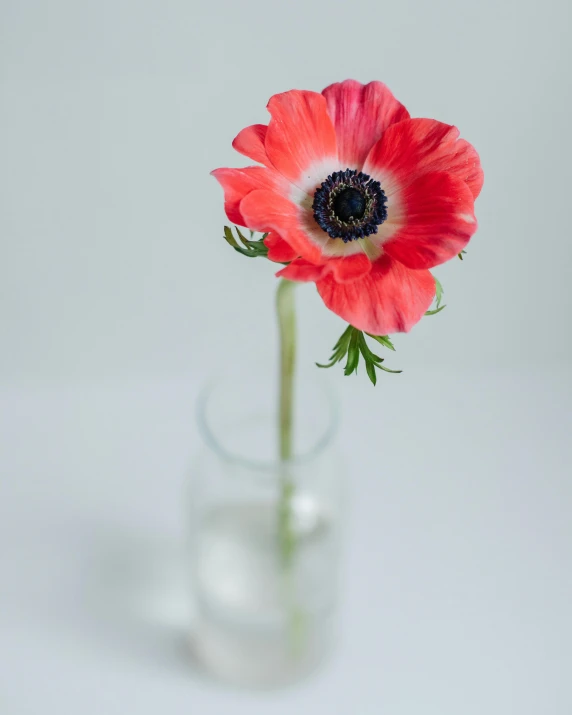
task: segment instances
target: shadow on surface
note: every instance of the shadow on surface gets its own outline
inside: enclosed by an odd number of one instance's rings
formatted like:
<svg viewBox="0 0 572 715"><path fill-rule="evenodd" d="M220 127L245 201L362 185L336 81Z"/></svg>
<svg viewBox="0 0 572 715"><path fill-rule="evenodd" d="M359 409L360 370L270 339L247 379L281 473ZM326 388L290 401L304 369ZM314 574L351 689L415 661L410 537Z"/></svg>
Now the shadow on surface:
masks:
<svg viewBox="0 0 572 715"><path fill-rule="evenodd" d="M151 535L138 536L129 532L111 528L84 533L85 540L81 546L82 579L79 585L82 608L82 622L87 637L100 648L105 648L109 654L126 662L136 662L188 675L198 675L198 669L194 666L189 640L191 617L190 593L183 546L177 541Z"/></svg>

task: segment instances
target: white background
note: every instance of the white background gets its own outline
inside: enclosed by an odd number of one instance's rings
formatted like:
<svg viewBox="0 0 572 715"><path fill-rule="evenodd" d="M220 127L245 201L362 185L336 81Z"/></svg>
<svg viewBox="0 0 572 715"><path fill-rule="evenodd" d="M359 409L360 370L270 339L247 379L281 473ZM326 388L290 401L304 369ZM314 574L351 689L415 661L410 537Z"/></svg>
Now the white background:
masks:
<svg viewBox="0 0 572 715"><path fill-rule="evenodd" d="M456 2L452 0L244 2L0 0L0 520L3 575L0 654L7 677L0 685L0 704L7 715L26 713L221 712L376 714L568 715L572 711L571 586L571 299L572 251L569 216L571 185L570 5L565 0ZM180 544L180 488L197 442L193 421L195 393L213 369L275 355L272 265L240 258L222 241L222 192L208 171L245 162L231 150L231 139L245 125L266 120L265 105L271 94L296 87L316 90L345 77L384 80L413 114L456 124L481 153L486 183L476 208L480 226L463 264L456 260L436 271L444 286L447 309L398 339L391 365L406 370L400 377L384 376L377 388L332 374L344 404L343 447L349 460L355 504L350 532L343 647L328 670L297 690L260 697L223 691L196 679L162 630L155 640L143 626L127 626L117 605L105 559L126 552L128 562ZM299 289L301 361L325 359L343 323L325 310L312 285Z"/></svg>

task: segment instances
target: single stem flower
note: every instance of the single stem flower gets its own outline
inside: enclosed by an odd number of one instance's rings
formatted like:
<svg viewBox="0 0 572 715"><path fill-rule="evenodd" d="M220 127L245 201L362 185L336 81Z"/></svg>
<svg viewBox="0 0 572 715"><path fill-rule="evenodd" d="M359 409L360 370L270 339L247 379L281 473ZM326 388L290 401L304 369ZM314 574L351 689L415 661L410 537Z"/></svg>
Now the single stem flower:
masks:
<svg viewBox="0 0 572 715"><path fill-rule="evenodd" d="M263 240L269 260L287 264L277 275L292 281L314 282L326 306L358 330L379 336L409 331L428 311L437 291L429 269L462 254L477 226L473 204L482 187L483 174L477 152L453 126L431 119L413 118L382 82L360 83L350 80L328 86L322 93L295 89L272 97L267 105L271 116L268 125L253 125L242 130L232 143L235 149L260 165L237 169L220 168L212 172L224 189L226 214L233 223L266 234Z"/></svg>
<svg viewBox="0 0 572 715"><path fill-rule="evenodd" d="M225 240L238 252L250 258L262 257L281 264L277 303L281 350L278 426L281 481L277 518L279 547L282 556L293 643L299 639L303 617L295 602L293 572L296 543L293 518L295 490L288 468L292 458L292 413L295 358L295 325L292 282L314 282L325 305L349 324L333 349L327 368L345 359L344 374L356 372L362 358L371 383L376 384L378 370L397 373L383 365L384 359L370 349L366 337L376 341L384 348L395 350L388 334L408 331L424 316L441 312L442 286L429 270L457 256L462 260L467 245L477 227L473 206L484 181L478 154L453 126L431 119L413 118L383 83L375 81L365 85L348 80L328 86L322 93L294 89L272 97L268 104L270 123L248 126L235 137L233 148L258 164L241 169L221 168L212 172L224 189L226 214L231 222L251 230L249 239L237 228L224 227Z"/></svg>

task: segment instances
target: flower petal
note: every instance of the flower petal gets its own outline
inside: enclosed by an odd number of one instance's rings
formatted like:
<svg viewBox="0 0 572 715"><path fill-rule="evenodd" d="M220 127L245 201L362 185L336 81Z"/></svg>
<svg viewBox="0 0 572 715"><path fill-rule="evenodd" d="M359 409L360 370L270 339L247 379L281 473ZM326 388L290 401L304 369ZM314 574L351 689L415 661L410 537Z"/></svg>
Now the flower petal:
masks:
<svg viewBox="0 0 572 715"><path fill-rule="evenodd" d="M474 214L474 198L467 184L459 178L444 172L432 172L421 176L400 193L399 207L394 211L392 219L402 227L387 241L383 244L383 250L395 259L412 269L428 269L445 262L454 257L465 247L477 228L477 224Z"/></svg>
<svg viewBox="0 0 572 715"><path fill-rule="evenodd" d="M327 265L333 273L335 280L341 283L352 282L365 276L372 269L372 263L365 253L358 253L342 258L334 258L329 260Z"/></svg>
<svg viewBox="0 0 572 715"><path fill-rule="evenodd" d="M410 117L405 107L397 100L385 84L377 81L364 85L354 80L347 80L343 82L333 84L324 89L322 93L326 99L329 114L334 124L337 136L338 152L341 168L361 169L370 150L389 126Z"/></svg>
<svg viewBox="0 0 572 715"><path fill-rule="evenodd" d="M274 171L263 167L248 167L240 169L224 168L217 169L211 172L223 188L225 196L225 211L230 221L241 226L248 226L239 209L242 199L250 192L256 189L285 189L286 183L282 177Z"/></svg>
<svg viewBox="0 0 572 715"><path fill-rule="evenodd" d="M397 332L407 332L421 319L432 303L435 293L435 282L431 273L425 270L417 271L411 270L385 255L373 265L372 269L365 277L350 283L337 283L332 273L317 282L317 289L327 307L356 328L377 335L386 335Z"/></svg>
<svg viewBox="0 0 572 715"><path fill-rule="evenodd" d="M264 240L264 243L268 249L268 258L273 261L281 263L284 263L292 261L299 255L297 253L277 232L271 231Z"/></svg>
<svg viewBox="0 0 572 715"><path fill-rule="evenodd" d="M269 161L264 144L267 130L267 125L258 124L245 127L235 138L232 143L233 148L240 153L255 161L265 165L269 165Z"/></svg>
<svg viewBox="0 0 572 715"><path fill-rule="evenodd" d="M430 119L416 118L403 121L389 127L367 157L364 166L364 171L378 176L391 176L402 186L414 180L422 174L433 171L445 171L462 179L468 184L475 198L480 192L483 182L483 173L477 152L467 141L459 138L459 131L456 127Z"/></svg>
<svg viewBox="0 0 572 715"><path fill-rule="evenodd" d="M331 171L339 168L337 154L336 133L328 112L325 98L320 93L298 90L292 90L281 94L273 95L268 104L268 109L272 117L269 123L265 141L266 150L271 163L284 177L304 191L311 191L328 176Z"/></svg>
<svg viewBox="0 0 572 715"><path fill-rule="evenodd" d="M294 281L307 282L315 282L319 280L325 272L325 265L317 265L309 262L299 257L277 273L276 275L283 278Z"/></svg>
<svg viewBox="0 0 572 715"><path fill-rule="evenodd" d="M274 191L255 190L245 196L240 205L240 212L244 217L247 227L264 232L276 231L288 242L297 253L312 262L317 263L321 262L321 252L319 246L312 242L306 233L300 228L299 217L299 208L285 197Z"/></svg>

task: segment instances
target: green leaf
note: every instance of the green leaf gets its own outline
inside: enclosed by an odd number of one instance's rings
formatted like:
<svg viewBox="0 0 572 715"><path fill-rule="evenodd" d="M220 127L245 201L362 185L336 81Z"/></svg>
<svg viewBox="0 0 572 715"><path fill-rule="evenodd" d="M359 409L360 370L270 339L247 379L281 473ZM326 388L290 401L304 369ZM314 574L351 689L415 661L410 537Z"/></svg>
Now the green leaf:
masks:
<svg viewBox="0 0 572 715"><path fill-rule="evenodd" d="M346 376L351 374L356 371L359 363L360 351L358 345L358 341L359 331L353 328L347 352L348 358L344 369L344 373Z"/></svg>
<svg viewBox="0 0 572 715"><path fill-rule="evenodd" d="M382 365L377 366L382 370L389 373L395 374L399 374L403 372L402 370L392 370Z"/></svg>
<svg viewBox="0 0 572 715"><path fill-rule="evenodd" d="M443 305L438 308L433 310L426 311L425 315L428 316L430 316L435 315L443 310L446 306L447 305Z"/></svg>
<svg viewBox="0 0 572 715"><path fill-rule="evenodd" d="M238 236L246 248L248 248L251 242L243 235L239 228L235 226L235 230Z"/></svg>
<svg viewBox="0 0 572 715"><path fill-rule="evenodd" d="M224 226L224 237L227 242L234 248L238 248L238 245L233 235L231 230L229 226Z"/></svg>
<svg viewBox="0 0 572 715"><path fill-rule="evenodd" d="M348 351L352 336L354 330L352 326L348 326L334 347L334 355L338 355L340 360L345 356Z"/></svg>
<svg viewBox="0 0 572 715"><path fill-rule="evenodd" d="M264 243L264 238L269 234L264 234L260 240L248 240L238 227L233 227L242 244L241 246L234 236L230 227L226 226L224 228L224 239L240 254L250 258L263 257L267 257L268 249ZM254 235L253 231L250 236Z"/></svg>
<svg viewBox="0 0 572 715"><path fill-rule="evenodd" d="M334 352L330 358L330 362L326 364L315 363L317 367L324 368L329 368L339 362L345 357L347 350L341 351L339 350Z"/></svg>
<svg viewBox="0 0 572 715"><path fill-rule="evenodd" d="M371 381L375 387L377 380L377 376L375 370L377 366L379 366L382 361L380 357L371 352L368 347L363 333L359 332L359 347L364 359L366 366L366 371Z"/></svg>
<svg viewBox="0 0 572 715"><path fill-rule="evenodd" d="M387 336L373 336L363 332L349 325L335 344L329 363L325 364L315 363L319 368L330 368L347 356L346 363L344 367L344 374L349 375L357 371L361 354L364 360L367 374L371 382L376 386L377 378L376 367L390 373L400 373L400 370L391 370L382 366L384 359L372 352L367 343L365 336L371 337L385 347L396 350Z"/></svg>
<svg viewBox="0 0 572 715"><path fill-rule="evenodd" d="M348 328L344 332L336 344L335 348L344 346L347 348L351 339L354 330L353 326L349 325L348 324Z"/></svg>
<svg viewBox="0 0 572 715"><path fill-rule="evenodd" d="M366 362L366 370L369 377L374 386L376 385L377 380L377 376L374 364L370 361Z"/></svg>
<svg viewBox="0 0 572 715"><path fill-rule="evenodd" d="M359 335L358 342L360 350L365 360L369 361L374 363L383 362L383 359L378 356L371 351L368 346L365 339L364 335L360 330Z"/></svg>
<svg viewBox="0 0 572 715"><path fill-rule="evenodd" d="M360 333L359 346L365 361L367 374L374 385L376 385L377 377L375 370L377 368L384 370L385 372L396 373L394 374L401 373L401 370L392 370L382 365L383 359L381 358L370 350L367 344L363 333Z"/></svg>
<svg viewBox="0 0 572 715"><path fill-rule="evenodd" d="M380 343L380 344L393 351L395 351L395 348L388 336L377 336L367 333L366 334L370 337Z"/></svg>
<svg viewBox="0 0 572 715"><path fill-rule="evenodd" d="M436 304L436 308L425 312L425 316L430 316L435 315L443 310L447 305L441 305L441 302L444 291L440 282L434 275L433 277L435 283L436 295L435 293Z"/></svg>
<svg viewBox="0 0 572 715"><path fill-rule="evenodd" d="M321 368L328 368L332 366L343 359L347 353L353 330L354 330L350 324L335 344L329 364L324 364L316 363L317 366Z"/></svg>
<svg viewBox="0 0 572 715"><path fill-rule="evenodd" d="M458 257L462 262L463 258L463 254L464 256L467 252L464 250L462 250L458 255Z"/></svg>
<svg viewBox="0 0 572 715"><path fill-rule="evenodd" d="M441 284L439 280L434 276L433 277L435 282L436 288L436 307L439 308L441 303L443 292L444 292Z"/></svg>
<svg viewBox="0 0 572 715"><path fill-rule="evenodd" d="M240 253L240 254L250 258L255 258L261 255L256 252L257 251L252 251L248 249L241 248L237 246L236 245L235 250Z"/></svg>
<svg viewBox="0 0 572 715"><path fill-rule="evenodd" d="M327 369L333 367L340 360L336 359L331 359L330 363L324 364L316 362L315 363L316 367L324 369Z"/></svg>

